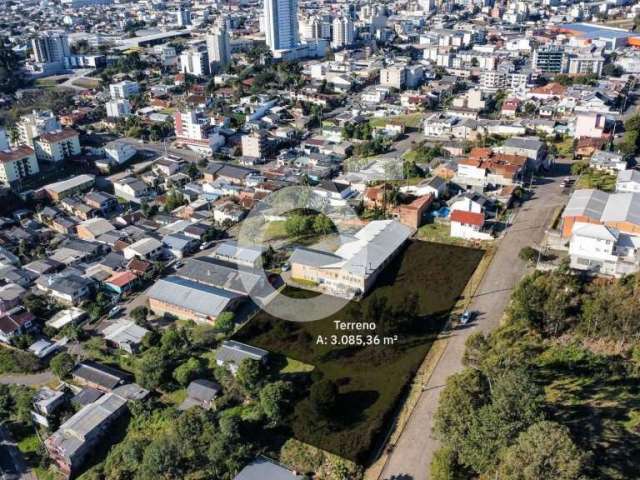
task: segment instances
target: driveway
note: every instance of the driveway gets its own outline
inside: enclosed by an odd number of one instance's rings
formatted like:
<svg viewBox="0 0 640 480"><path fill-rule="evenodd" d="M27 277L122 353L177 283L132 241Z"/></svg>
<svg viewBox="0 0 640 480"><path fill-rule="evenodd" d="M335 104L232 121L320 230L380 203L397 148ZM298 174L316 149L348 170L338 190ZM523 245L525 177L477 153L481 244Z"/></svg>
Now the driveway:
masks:
<svg viewBox="0 0 640 480"><path fill-rule="evenodd" d="M380 478L386 480L398 479L407 480L426 480L430 478L429 467L434 453L440 445L432 435L433 417L438 405L439 395L449 376L463 369L462 358L466 339L475 332L490 332L498 326L508 302L513 288L526 271L526 266L517 256L523 246L536 246L540 242L556 208L566 203L568 197L563 193L559 184L566 170L556 166L555 176L545 179L546 183L536 186L533 197L519 209L511 226L499 241L494 258L471 302L470 308L479 313L474 322L465 328L452 331L445 350L426 385L420 398L412 413L406 426L388 459Z"/></svg>

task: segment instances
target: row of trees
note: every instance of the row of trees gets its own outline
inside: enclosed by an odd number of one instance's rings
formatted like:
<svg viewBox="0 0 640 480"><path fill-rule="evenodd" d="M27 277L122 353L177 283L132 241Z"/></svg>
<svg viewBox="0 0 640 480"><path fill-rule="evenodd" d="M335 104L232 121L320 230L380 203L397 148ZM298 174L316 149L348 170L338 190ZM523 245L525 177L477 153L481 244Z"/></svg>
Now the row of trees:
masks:
<svg viewBox="0 0 640 480"><path fill-rule="evenodd" d="M594 337L612 340L637 340L640 336L640 275L636 274L608 282L595 282L578 278L561 269L550 273L537 272L525 278L514 291L508 313L513 320L527 325L548 338L570 331L589 337Z"/></svg>
<svg viewBox="0 0 640 480"><path fill-rule="evenodd" d="M587 466L588 456L576 446L569 431L565 426L547 419L542 388L532 375L531 363L535 356L535 342L528 342L526 330L509 325L497 331L488 338L479 333L469 338L464 358L465 369L448 380L440 398L440 402L435 418L435 432L443 447L434 455L431 472L434 480L464 479L478 476L503 480L537 480L545 478L560 480L575 480L581 478Z"/></svg>

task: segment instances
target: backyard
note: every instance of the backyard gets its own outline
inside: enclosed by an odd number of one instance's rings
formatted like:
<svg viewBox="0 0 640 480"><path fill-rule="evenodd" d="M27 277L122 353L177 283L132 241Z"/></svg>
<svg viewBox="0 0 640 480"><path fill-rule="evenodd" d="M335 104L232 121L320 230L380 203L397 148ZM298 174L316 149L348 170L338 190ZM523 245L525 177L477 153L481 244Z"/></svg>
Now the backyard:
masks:
<svg viewBox="0 0 640 480"><path fill-rule="evenodd" d="M413 241L379 277L374 291L359 302L350 302L340 312L320 321L301 323L286 322L261 312L236 334L236 339L314 366L309 381L313 383L330 380L339 388L331 413L319 414L308 395L299 402L287 422L296 439L362 464L367 463L406 387L428 351L434 339L484 254L481 250L441 244ZM319 344L318 339L345 334L374 334L398 336L392 345L347 346ZM376 323L376 331L336 331L334 320L359 322L372 321ZM416 320L410 327L393 324L404 315L413 298L416 304ZM283 293L288 296L302 298L316 294L288 287Z"/></svg>

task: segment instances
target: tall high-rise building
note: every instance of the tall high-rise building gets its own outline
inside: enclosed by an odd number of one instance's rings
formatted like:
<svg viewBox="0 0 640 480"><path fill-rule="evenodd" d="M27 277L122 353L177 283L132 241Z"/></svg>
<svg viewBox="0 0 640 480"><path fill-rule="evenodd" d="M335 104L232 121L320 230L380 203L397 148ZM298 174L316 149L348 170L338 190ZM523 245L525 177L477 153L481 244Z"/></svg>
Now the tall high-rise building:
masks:
<svg viewBox="0 0 640 480"><path fill-rule="evenodd" d="M210 64L207 50L191 49L183 52L180 57L180 71L183 73L202 77L210 74Z"/></svg>
<svg viewBox="0 0 640 480"><path fill-rule="evenodd" d="M299 43L297 12L298 10L298 4L297 0L264 0L264 24L266 36L266 42L272 51L277 50L283 50L295 48Z"/></svg>
<svg viewBox="0 0 640 480"><path fill-rule="evenodd" d="M350 45L354 43L355 32L354 31L354 25L351 19L347 15L342 17L336 17L333 21L333 33L331 46L334 48L342 48Z"/></svg>
<svg viewBox="0 0 640 480"><path fill-rule="evenodd" d="M183 8L182 7L177 11L176 12L176 22L178 26L185 27L192 24L191 12L189 9Z"/></svg>
<svg viewBox="0 0 640 480"><path fill-rule="evenodd" d="M217 24L206 37L206 41L208 54L208 61L212 64L212 71L215 67L227 65L231 59L231 52L228 32L224 21Z"/></svg>
<svg viewBox="0 0 640 480"><path fill-rule="evenodd" d="M31 114L27 114L22 116L17 124L17 128L19 133L19 143L22 145L33 146L34 139L46 133L50 133L62 129L55 115L50 111L40 111L34 110Z"/></svg>
<svg viewBox="0 0 640 480"><path fill-rule="evenodd" d="M65 59L71 56L67 34L62 31L47 31L32 39L31 44L36 62L41 64L64 63Z"/></svg>
<svg viewBox="0 0 640 480"><path fill-rule="evenodd" d="M9 144L6 132L3 128L0 128L0 151L4 151L9 149Z"/></svg>

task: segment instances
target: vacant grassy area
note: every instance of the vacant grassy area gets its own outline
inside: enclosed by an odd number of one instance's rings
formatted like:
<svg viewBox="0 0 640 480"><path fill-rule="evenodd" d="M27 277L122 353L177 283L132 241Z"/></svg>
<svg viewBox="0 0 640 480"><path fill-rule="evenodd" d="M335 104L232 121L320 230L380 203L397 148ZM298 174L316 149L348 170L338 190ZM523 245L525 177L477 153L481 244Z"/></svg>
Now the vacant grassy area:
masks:
<svg viewBox="0 0 640 480"><path fill-rule="evenodd" d="M101 80L96 78L88 78L79 78L72 81L72 84L77 87L89 89L99 88L101 84Z"/></svg>
<svg viewBox="0 0 640 480"><path fill-rule="evenodd" d="M617 480L640 478L640 417L640 378L630 375L625 364L629 361L617 356L596 355L576 344L562 346L553 346L544 351L538 360L540 380L545 384L546 398L552 417L572 430L574 439L585 449L592 452L590 478Z"/></svg>
<svg viewBox="0 0 640 480"><path fill-rule="evenodd" d="M616 182L616 176L608 173L592 169L587 169L579 178L576 184L576 188L591 189L599 189L605 191L612 192L615 190Z"/></svg>
<svg viewBox="0 0 640 480"><path fill-rule="evenodd" d="M483 251L449 245L413 241L387 268L378 279L376 289L360 302L351 302L339 312L323 320L304 323L292 323L275 318L262 311L237 333L236 339L314 366L313 380L330 379L339 386L339 395L334 413L329 416L321 416L315 412L308 397L299 402L289 420L290 427L296 439L351 460L366 463L375 444L393 413L394 408L429 349L451 308L456 302L483 255ZM405 305L408 295L414 292L419 294L420 327L410 333L399 333L396 344L359 347L320 345L317 341L318 337L347 334L368 334L372 331L337 331L333 321L363 321L363 317L371 317L373 306L383 297L395 310ZM315 294L307 291L288 288L283 293L291 297L304 298Z"/></svg>
<svg viewBox="0 0 640 480"><path fill-rule="evenodd" d="M401 115L397 116L374 118L370 120L371 127L383 127L388 124L403 125L407 128L420 128L423 117L422 113L412 113L414 114Z"/></svg>

